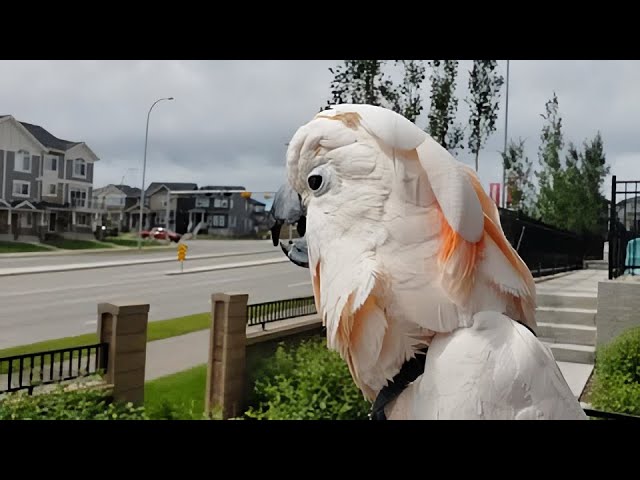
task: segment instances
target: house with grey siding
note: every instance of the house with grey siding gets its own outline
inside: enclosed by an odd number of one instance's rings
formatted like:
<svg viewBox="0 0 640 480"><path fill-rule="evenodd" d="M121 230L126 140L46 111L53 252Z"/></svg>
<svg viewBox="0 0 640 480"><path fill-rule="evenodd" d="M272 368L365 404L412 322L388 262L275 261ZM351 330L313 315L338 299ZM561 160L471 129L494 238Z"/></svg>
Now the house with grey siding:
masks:
<svg viewBox="0 0 640 480"><path fill-rule="evenodd" d="M264 211L264 204L253 199L243 197L239 192L222 192L226 190L245 190L244 186L204 186L199 190L219 190L221 193L199 194L194 196L195 205L189 212L189 230L203 221L203 226L198 233L226 236L243 236L255 234L259 231L266 215Z"/></svg>
<svg viewBox="0 0 640 480"><path fill-rule="evenodd" d="M94 232L100 211L92 202L92 194L94 165L99 159L86 143L59 139L41 126L19 121L11 115L0 115L0 239L31 240L42 239L48 233L57 233L70 238L81 238Z"/></svg>

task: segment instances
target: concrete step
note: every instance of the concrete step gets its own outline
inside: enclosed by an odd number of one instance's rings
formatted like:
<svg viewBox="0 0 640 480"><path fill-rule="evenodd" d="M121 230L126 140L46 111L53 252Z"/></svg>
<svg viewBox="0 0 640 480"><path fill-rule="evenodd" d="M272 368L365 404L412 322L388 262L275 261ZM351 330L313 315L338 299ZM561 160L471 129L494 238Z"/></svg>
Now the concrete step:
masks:
<svg viewBox="0 0 640 480"><path fill-rule="evenodd" d="M596 309L569 308L557 307L538 307L536 310L536 322L546 324L566 324L590 326L595 326Z"/></svg>
<svg viewBox="0 0 640 480"><path fill-rule="evenodd" d="M585 345L594 346L596 343L596 327L576 324L548 323L542 323L538 322L536 331L539 337L551 339L558 343L566 343L580 345Z"/></svg>
<svg viewBox="0 0 640 480"><path fill-rule="evenodd" d="M567 362L589 364L594 364L595 356L595 347L587 345L579 345L553 342L553 339L540 338L544 344L548 345L552 352L556 361L561 362Z"/></svg>
<svg viewBox="0 0 640 480"><path fill-rule="evenodd" d="M597 310L597 296L562 294L538 293L536 296L536 302L539 307L557 307L566 308L589 309Z"/></svg>
<svg viewBox="0 0 640 480"><path fill-rule="evenodd" d="M585 267L586 269L597 270L608 270L608 260L588 260L590 261L585 261Z"/></svg>

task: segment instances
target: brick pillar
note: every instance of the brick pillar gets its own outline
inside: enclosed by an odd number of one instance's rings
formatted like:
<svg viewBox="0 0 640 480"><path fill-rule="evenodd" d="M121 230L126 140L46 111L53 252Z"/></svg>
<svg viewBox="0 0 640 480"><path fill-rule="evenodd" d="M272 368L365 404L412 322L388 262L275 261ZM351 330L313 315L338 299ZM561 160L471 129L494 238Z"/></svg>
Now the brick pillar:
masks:
<svg viewBox="0 0 640 480"><path fill-rule="evenodd" d="M98 307L98 325L97 330L99 341L108 343L108 364L99 368L106 368L105 381L113 386L114 400L120 402L130 402L141 406L144 402L144 390L148 316L149 304L128 304L118 305L107 303L100 303Z"/></svg>
<svg viewBox="0 0 640 480"><path fill-rule="evenodd" d="M224 294L218 293L211 296L212 316L205 402L205 413L210 414L216 407L221 409L223 419L239 416L243 412L245 400L245 355L248 294Z"/></svg>

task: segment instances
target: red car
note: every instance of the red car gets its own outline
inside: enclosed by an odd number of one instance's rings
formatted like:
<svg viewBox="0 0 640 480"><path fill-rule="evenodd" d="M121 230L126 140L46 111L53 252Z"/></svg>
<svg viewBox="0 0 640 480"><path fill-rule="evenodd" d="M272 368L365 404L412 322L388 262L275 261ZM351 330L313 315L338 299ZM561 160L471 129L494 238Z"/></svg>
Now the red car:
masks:
<svg viewBox="0 0 640 480"><path fill-rule="evenodd" d="M168 239L173 242L178 243L181 237L181 234L168 230L163 227L155 227L150 230L145 230L141 232L141 238L151 238L159 240L164 240Z"/></svg>

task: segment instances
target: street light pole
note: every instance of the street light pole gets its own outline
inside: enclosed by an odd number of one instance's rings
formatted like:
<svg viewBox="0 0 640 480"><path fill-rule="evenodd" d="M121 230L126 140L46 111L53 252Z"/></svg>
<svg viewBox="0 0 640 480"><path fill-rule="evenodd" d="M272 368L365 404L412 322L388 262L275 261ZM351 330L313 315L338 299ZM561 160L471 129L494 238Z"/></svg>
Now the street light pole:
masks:
<svg viewBox="0 0 640 480"><path fill-rule="evenodd" d="M504 155L508 154L507 153L507 139L508 117L509 86L509 65L511 61L507 60L506 77L506 91L505 114L505 122L504 145ZM502 199L503 208L506 208L507 189L506 184L506 174L504 162L503 158L503 170L502 187L503 191L502 193L503 201Z"/></svg>
<svg viewBox="0 0 640 480"><path fill-rule="evenodd" d="M169 97L167 98L162 98L155 101L150 108L147 117L145 139L144 156L142 176L141 192L140 199L140 204L138 236L138 249L141 249L142 235L141 237L142 231L143 216L144 200L145 190L144 190L146 167L147 146L148 138L149 120L151 112L155 105L161 101L166 100L173 100L173 97Z"/></svg>

